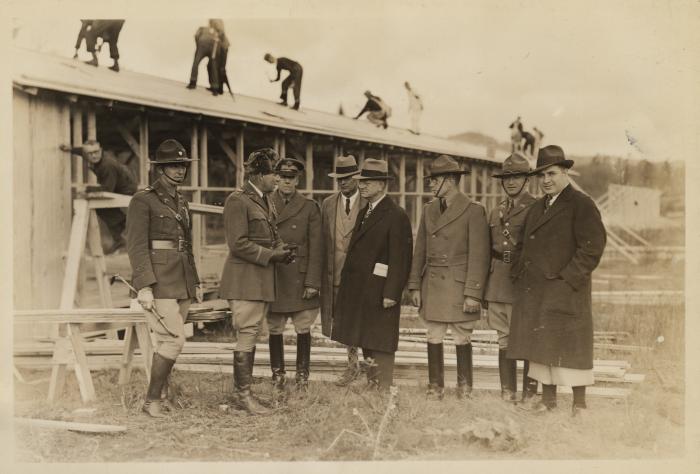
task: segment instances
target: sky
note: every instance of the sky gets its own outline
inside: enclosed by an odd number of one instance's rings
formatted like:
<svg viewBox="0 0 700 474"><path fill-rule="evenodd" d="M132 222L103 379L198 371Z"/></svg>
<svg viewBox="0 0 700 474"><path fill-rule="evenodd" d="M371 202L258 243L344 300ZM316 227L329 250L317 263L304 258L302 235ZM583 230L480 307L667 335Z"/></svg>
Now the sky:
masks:
<svg viewBox="0 0 700 474"><path fill-rule="evenodd" d="M491 1L455 2L434 0L394 2L269 1L262 6L252 1L208 2L206 11L199 3L173 2L166 8L145 10L133 1L105 11L85 11L92 2L28 2L48 5L44 10L16 1L11 19L14 45L71 57L81 17L126 17L119 43L121 68L187 82L195 47L193 33L211 17L223 18L231 45L227 70L234 92L277 101L280 83L269 84L275 68L262 60L266 52L300 61L304 68L302 107L335 112L341 103L347 116L356 114L364 104L363 92L368 89L383 98L394 109L390 125L408 127L408 102L403 83L408 80L423 98L425 109L420 125L425 133L446 136L468 131L485 133L501 141L509 141L508 125L519 114L528 130L535 126L545 133L543 144L559 144L570 155L603 154L652 160L689 159L697 146L699 68L700 10L697 2L673 1ZM200 85L207 82L204 61L200 68ZM100 58L104 66L111 64L105 47ZM81 59L89 59L83 47Z"/></svg>

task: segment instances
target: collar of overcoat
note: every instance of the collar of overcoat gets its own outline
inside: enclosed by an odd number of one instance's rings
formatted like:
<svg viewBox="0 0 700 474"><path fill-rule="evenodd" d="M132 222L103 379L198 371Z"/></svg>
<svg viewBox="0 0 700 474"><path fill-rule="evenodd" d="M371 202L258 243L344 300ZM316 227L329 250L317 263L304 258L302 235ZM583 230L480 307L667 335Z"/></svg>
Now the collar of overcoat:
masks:
<svg viewBox="0 0 700 474"><path fill-rule="evenodd" d="M368 204L363 208L358 215L349 246L350 249L355 243L358 240L372 227L378 222L382 220L382 216L395 205L391 199L387 194L380 202L363 224L361 225L363 219L368 209Z"/></svg>
<svg viewBox="0 0 700 474"><path fill-rule="evenodd" d="M454 198L452 202L447 208L444 213L440 213L439 199L435 199L427 206L426 213L426 230L432 234L449 224L461 216L466 210L471 203L471 199L467 196L460 192Z"/></svg>
<svg viewBox="0 0 700 474"><path fill-rule="evenodd" d="M555 216L567 208L574 193L573 187L569 184L562 192L548 211L544 213L545 205L545 201L549 198L548 194L536 201L533 208L537 214L538 217L529 232L533 232L553 218Z"/></svg>
<svg viewBox="0 0 700 474"><path fill-rule="evenodd" d="M530 193L524 192L519 201L517 205L506 214L505 218L510 218L519 214L525 210L529 208L529 206L533 204L536 200Z"/></svg>
<svg viewBox="0 0 700 474"><path fill-rule="evenodd" d="M264 199L260 197L256 190L251 186L251 184L246 181L243 187L243 192L254 202L258 205L268 214L270 214L270 211Z"/></svg>
<svg viewBox="0 0 700 474"><path fill-rule="evenodd" d="M179 193L176 188L174 198L170 195L167 189L165 184L162 183L160 178L153 183L152 188L154 189L159 200L177 212L179 211L177 201L180 197Z"/></svg>
<svg viewBox="0 0 700 474"><path fill-rule="evenodd" d="M295 191L288 204L284 205L284 199L279 191L275 191L272 198L274 202L276 209L281 209L277 217L277 223L280 224L286 220L296 215L304 206L306 200L302 195Z"/></svg>

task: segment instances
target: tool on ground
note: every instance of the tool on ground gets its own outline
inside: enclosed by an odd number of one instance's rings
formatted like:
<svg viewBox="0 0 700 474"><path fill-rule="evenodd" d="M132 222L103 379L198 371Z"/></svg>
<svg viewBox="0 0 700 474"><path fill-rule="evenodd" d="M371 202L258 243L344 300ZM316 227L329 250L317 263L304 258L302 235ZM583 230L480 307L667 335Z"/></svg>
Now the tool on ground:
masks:
<svg viewBox="0 0 700 474"><path fill-rule="evenodd" d="M154 307L150 310L145 310L150 313L151 313L166 331L170 335L174 337L178 337L178 335L172 331L170 329L165 323L163 316L160 315L154 305ZM127 286L130 290L136 294L139 292L125 279L121 275L117 274L113 274L110 279L110 285L114 283L115 280L119 280Z"/></svg>

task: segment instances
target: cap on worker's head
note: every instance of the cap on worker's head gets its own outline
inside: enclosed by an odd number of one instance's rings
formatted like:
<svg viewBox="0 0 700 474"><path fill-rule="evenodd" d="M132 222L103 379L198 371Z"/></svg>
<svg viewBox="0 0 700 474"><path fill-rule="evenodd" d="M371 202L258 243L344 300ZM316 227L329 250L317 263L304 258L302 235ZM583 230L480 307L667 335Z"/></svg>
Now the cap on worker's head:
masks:
<svg viewBox="0 0 700 474"><path fill-rule="evenodd" d="M82 145L82 151L88 153L96 151L101 150L101 147L99 142L93 139L90 139L85 141Z"/></svg>
<svg viewBox="0 0 700 474"><path fill-rule="evenodd" d="M563 149L556 145L551 145L544 147L539 150L535 169L530 174L536 174L552 166L559 166L567 169L573 167L574 161L566 158Z"/></svg>
<svg viewBox="0 0 700 474"><path fill-rule="evenodd" d="M355 157L352 155L348 155L346 156L341 156L337 157L335 165L335 172L327 174L330 178L343 178L355 175L360 173Z"/></svg>
<svg viewBox="0 0 700 474"><path fill-rule="evenodd" d="M264 60L270 62L274 61L274 57L269 53L266 53L264 56Z"/></svg>
<svg viewBox="0 0 700 474"><path fill-rule="evenodd" d="M245 163L245 168L247 173L253 175L258 174L265 175L274 173L274 166L278 159L278 154L273 148L263 148L250 153Z"/></svg>
<svg viewBox="0 0 700 474"><path fill-rule="evenodd" d="M453 157L446 155L440 155L430 164L429 171L425 177L428 178L444 175L461 174L470 174L470 169L462 169L461 165Z"/></svg>
<svg viewBox="0 0 700 474"><path fill-rule="evenodd" d="M373 95L372 94L370 90L366 90L364 93L364 95L369 96Z"/></svg>
<svg viewBox="0 0 700 474"><path fill-rule="evenodd" d="M155 159L149 162L153 165L178 164L177 163L185 164L199 160L188 158L186 150L176 139L167 139L161 143L156 150Z"/></svg>
<svg viewBox="0 0 700 474"><path fill-rule="evenodd" d="M492 178L502 178L528 175L531 171L530 165L527 159L521 154L516 152L506 158L503 163L501 172L492 174Z"/></svg>
<svg viewBox="0 0 700 474"><path fill-rule="evenodd" d="M368 158L364 160L360 173L352 176L353 179L358 180L390 180L394 178L388 173L388 164L386 161L372 158Z"/></svg>
<svg viewBox="0 0 700 474"><path fill-rule="evenodd" d="M293 158L286 157L278 161L274 169L276 173L280 176L285 177L294 177L300 174L305 168L304 163L300 161Z"/></svg>

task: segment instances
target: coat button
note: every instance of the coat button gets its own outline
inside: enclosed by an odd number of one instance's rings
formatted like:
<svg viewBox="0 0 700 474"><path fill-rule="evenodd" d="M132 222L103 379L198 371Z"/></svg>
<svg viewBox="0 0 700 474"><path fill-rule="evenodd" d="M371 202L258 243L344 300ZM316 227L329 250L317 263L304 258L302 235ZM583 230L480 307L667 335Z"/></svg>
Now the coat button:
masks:
<svg viewBox="0 0 700 474"><path fill-rule="evenodd" d="M505 240L503 243L504 246L507 246L508 244L507 240L506 242Z"/></svg>
<svg viewBox="0 0 700 474"><path fill-rule="evenodd" d="M434 234L431 236L434 238L438 237Z"/></svg>
<svg viewBox="0 0 700 474"><path fill-rule="evenodd" d="M530 239L535 239L534 233L533 235L530 235Z"/></svg>
<svg viewBox="0 0 700 474"><path fill-rule="evenodd" d="M296 229L298 227L296 225L292 225L292 229Z"/></svg>
<svg viewBox="0 0 700 474"><path fill-rule="evenodd" d="M505 226L509 226L510 225L508 221L507 223L506 221Z"/></svg>

